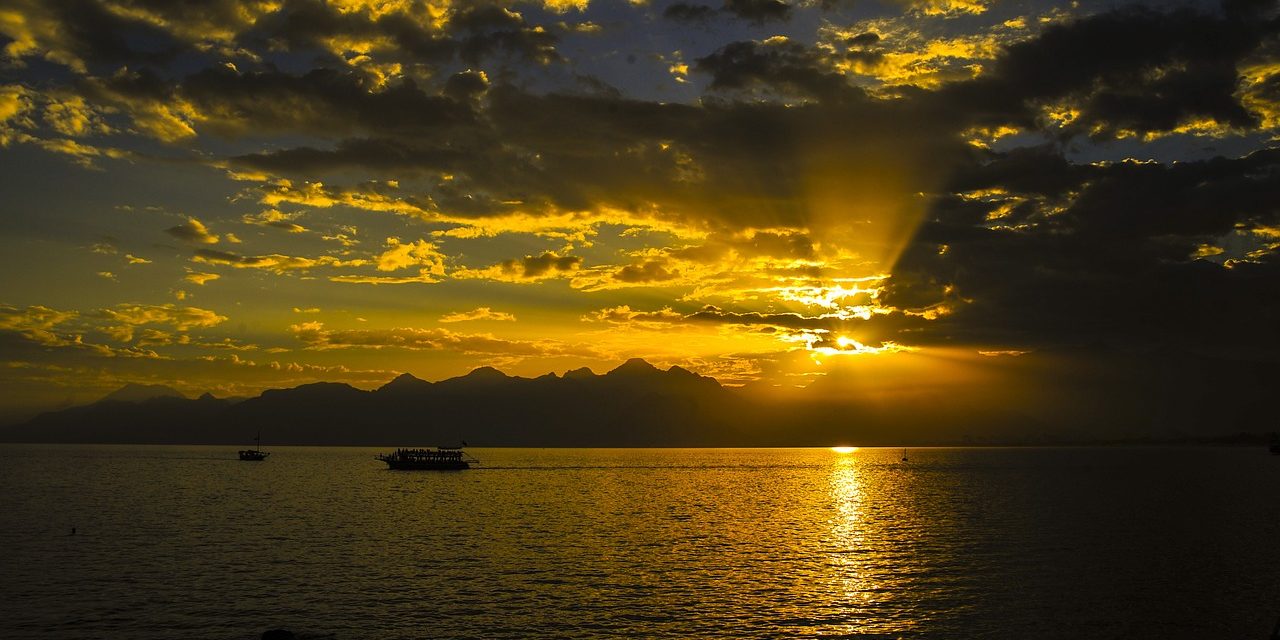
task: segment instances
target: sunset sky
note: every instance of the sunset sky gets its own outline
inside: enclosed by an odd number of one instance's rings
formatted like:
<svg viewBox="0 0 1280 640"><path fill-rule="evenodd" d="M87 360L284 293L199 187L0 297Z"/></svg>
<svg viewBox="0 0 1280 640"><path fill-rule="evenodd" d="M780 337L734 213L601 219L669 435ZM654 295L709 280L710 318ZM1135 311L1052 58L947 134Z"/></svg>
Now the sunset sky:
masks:
<svg viewBox="0 0 1280 640"><path fill-rule="evenodd" d="M322 379L373 388L404 372L435 381L487 364L523 377L586 366L603 373L631 357L688 368L731 385L780 390L809 386L835 369L902 384L927 384L1078 350L1280 360L1280 25L1275 2L1062 2L979 0L571 0L468 2L392 0L9 0L0 14L0 418L94 399L127 382L164 383L193 395L241 396Z"/></svg>

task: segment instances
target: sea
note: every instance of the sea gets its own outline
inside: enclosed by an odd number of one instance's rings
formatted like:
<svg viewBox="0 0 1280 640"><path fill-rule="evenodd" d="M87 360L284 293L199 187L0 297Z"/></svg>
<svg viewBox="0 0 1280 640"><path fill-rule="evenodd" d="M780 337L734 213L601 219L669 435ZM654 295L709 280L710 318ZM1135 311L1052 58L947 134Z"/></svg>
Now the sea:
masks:
<svg viewBox="0 0 1280 640"><path fill-rule="evenodd" d="M238 462L234 446L0 445L0 638L254 639L268 629L289 629L299 638L922 638L1267 640L1280 617L1280 457L1247 447L1050 448L786 449L468 449L483 464L467 471L388 471L370 448L273 447L266 462Z"/></svg>

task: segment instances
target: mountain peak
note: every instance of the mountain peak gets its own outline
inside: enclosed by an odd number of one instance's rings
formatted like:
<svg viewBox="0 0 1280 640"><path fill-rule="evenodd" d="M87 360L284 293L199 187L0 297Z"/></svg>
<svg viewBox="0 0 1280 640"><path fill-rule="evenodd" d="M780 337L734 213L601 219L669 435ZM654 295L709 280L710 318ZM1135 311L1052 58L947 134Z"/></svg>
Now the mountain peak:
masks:
<svg viewBox="0 0 1280 640"><path fill-rule="evenodd" d="M170 397L186 399L183 394L168 386L156 384L152 385L133 383L127 383L122 387L104 397L101 401L126 402L136 403L160 397Z"/></svg>
<svg viewBox="0 0 1280 640"><path fill-rule="evenodd" d="M378 391L387 391L408 390L417 389L429 386L432 384L419 378L407 372L399 375L378 389Z"/></svg>
<svg viewBox="0 0 1280 640"><path fill-rule="evenodd" d="M588 379L595 378L596 374L588 367L582 367L567 371L563 376L564 379Z"/></svg>
<svg viewBox="0 0 1280 640"><path fill-rule="evenodd" d="M204 402L216 400L218 399L210 393L206 391L198 397L198 401L206 401Z"/></svg>
<svg viewBox="0 0 1280 640"><path fill-rule="evenodd" d="M475 369L462 377L471 380L497 380L506 379L510 376L491 366L483 366Z"/></svg>
<svg viewBox="0 0 1280 640"><path fill-rule="evenodd" d="M642 358L631 358L618 367L608 372L606 375L636 375L660 372L661 371Z"/></svg>

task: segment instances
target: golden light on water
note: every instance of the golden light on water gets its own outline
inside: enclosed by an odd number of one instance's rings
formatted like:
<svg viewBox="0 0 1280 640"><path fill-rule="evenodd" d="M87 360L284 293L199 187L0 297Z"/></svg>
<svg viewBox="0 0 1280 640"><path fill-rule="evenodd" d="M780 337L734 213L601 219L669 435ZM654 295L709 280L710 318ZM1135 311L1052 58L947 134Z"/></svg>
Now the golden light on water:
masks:
<svg viewBox="0 0 1280 640"><path fill-rule="evenodd" d="M830 448L833 452L841 454L848 454L856 452L858 449L858 447L850 446L834 446Z"/></svg>

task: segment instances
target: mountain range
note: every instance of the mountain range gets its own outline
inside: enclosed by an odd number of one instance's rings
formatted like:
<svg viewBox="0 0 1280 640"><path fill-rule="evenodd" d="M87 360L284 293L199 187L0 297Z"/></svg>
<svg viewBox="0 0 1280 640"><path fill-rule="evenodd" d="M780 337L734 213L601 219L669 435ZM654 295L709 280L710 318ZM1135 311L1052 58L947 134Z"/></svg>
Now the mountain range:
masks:
<svg viewBox="0 0 1280 640"><path fill-rule="evenodd" d="M1280 381L1280 367L1264 362L1243 362L1149 354L1109 358L1104 365L1084 368L1037 356L1025 356L1003 376L955 387L875 389L865 376L844 379L834 372L802 390L778 394L758 387L728 388L713 379L674 365L664 371L636 358L600 376L585 368L531 378L513 377L491 367L480 367L463 376L430 383L405 373L371 392L333 381L269 390L254 398L217 398L207 393L192 399L165 385L127 385L95 403L42 414L22 424L0 428L0 442L214 444L249 444L259 432L268 444L428 446L466 441L475 446L770 446L980 444L1046 444L1123 441L1263 441L1263 433L1276 430L1275 413L1266 399ZM1022 384L1023 369L1055 370L1048 383Z"/></svg>
<svg viewBox="0 0 1280 640"><path fill-rule="evenodd" d="M706 445L724 441L725 417L739 412L740 398L714 380L675 366L663 371L638 358L600 376L586 368L534 378L511 377L491 367L480 367L466 375L432 383L404 373L376 390L366 391L341 383L319 382L288 389L271 389L249 400L219 399L207 394L191 400L169 387L129 385L95 403L40 415L26 423L0 431L0 441L134 443L197 443L224 444L250 442L261 431L264 442L328 445L347 444L439 444L459 441L512 446L593 446Z"/></svg>

